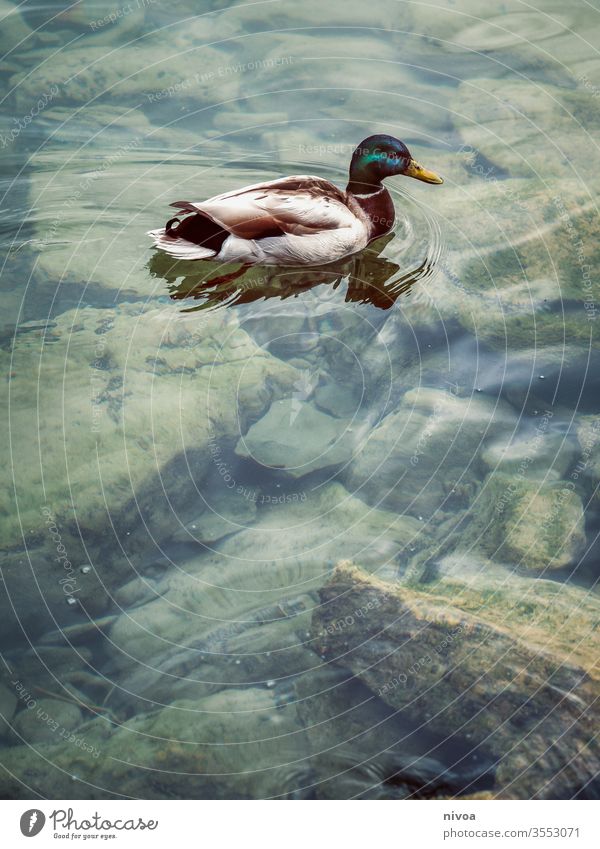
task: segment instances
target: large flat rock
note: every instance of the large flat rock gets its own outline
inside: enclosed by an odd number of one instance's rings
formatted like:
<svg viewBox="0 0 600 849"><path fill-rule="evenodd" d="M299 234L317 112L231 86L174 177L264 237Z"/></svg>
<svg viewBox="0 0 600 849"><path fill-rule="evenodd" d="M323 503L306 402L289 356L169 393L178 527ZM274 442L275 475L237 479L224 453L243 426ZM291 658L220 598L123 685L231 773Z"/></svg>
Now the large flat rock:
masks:
<svg viewBox="0 0 600 849"><path fill-rule="evenodd" d="M495 759L495 796L507 798L570 798L594 780L600 765L600 751L595 740L599 679L597 665L597 641L593 636L597 601L579 589L522 579L509 583L482 582L473 584L443 579L415 589L381 581L348 564L342 564L320 592L320 605L313 618L313 631L327 663L345 666L389 705L420 721L424 729L465 739L491 753ZM358 617L355 611L368 609L365 615Z"/></svg>

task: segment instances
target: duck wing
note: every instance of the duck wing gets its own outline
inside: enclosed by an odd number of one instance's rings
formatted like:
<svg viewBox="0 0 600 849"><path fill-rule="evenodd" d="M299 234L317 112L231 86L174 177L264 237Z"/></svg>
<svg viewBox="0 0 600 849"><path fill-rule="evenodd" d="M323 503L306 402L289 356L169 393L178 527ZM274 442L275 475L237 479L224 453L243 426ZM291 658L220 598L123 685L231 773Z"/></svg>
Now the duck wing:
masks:
<svg viewBox="0 0 600 849"><path fill-rule="evenodd" d="M347 206L345 194L332 183L321 178L305 175L298 175L253 185L199 202L177 201L170 205L176 208L203 214L231 233L241 238L254 240L282 234L304 235L313 234L323 231L351 227L357 222L354 214Z"/></svg>

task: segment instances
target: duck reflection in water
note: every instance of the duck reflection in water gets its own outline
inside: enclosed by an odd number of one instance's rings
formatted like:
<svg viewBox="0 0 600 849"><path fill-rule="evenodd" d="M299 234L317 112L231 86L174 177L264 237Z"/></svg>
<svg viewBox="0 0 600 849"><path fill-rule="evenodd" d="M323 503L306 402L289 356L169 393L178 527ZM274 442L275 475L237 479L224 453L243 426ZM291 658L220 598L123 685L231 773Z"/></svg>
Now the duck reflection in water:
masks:
<svg viewBox="0 0 600 849"><path fill-rule="evenodd" d="M166 279L172 300L193 300L202 302L183 311L190 312L253 302L261 299L298 297L301 293L321 285L331 285L335 290L346 280L345 301L371 304L383 310L391 308L400 295L407 294L416 282L428 276L433 268L428 258L417 267L402 272L399 264L381 254L394 237L392 233L373 243L360 253L335 263L317 267L299 267L243 266L224 275L222 266L205 262L178 261L159 251L150 259L149 268L152 276Z"/></svg>

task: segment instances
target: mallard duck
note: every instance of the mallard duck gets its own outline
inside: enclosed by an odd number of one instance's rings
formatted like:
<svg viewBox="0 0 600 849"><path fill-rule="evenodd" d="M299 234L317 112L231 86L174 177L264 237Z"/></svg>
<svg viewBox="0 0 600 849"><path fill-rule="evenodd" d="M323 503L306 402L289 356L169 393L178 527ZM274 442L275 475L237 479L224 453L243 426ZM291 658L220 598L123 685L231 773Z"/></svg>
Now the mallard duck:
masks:
<svg viewBox="0 0 600 849"><path fill-rule="evenodd" d="M315 176L297 175L252 185L199 202L175 201L170 205L186 216L170 218L165 227L148 232L157 247L178 259L195 260L203 259L226 263L298 266L319 265L334 262L359 251L392 229L395 216L393 200L381 180L394 175L405 175L428 183L442 184L442 178L418 164L402 141L387 135L373 135L362 141L353 152L349 170L349 180L345 192L329 181Z"/></svg>

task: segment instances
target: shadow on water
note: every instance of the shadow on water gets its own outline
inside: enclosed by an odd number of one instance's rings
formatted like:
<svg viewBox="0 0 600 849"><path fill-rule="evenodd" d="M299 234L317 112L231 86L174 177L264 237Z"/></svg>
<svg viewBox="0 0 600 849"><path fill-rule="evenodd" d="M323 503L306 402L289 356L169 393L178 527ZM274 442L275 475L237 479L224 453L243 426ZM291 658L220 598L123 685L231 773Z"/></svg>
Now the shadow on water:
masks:
<svg viewBox="0 0 600 849"><path fill-rule="evenodd" d="M232 268L204 261L178 261L159 251L152 256L148 266L152 277L163 277L167 283L170 296L173 300L188 300L201 301L198 305L187 308L184 313L248 303L263 299L297 297L317 286L331 285L335 290L342 286L345 302L371 304L382 310L388 310L401 295L407 294L417 282L431 274L435 263L427 258L410 270L404 270L395 262L381 254L395 235L391 234L377 241L360 253L335 263L317 267L275 267L261 266Z"/></svg>

